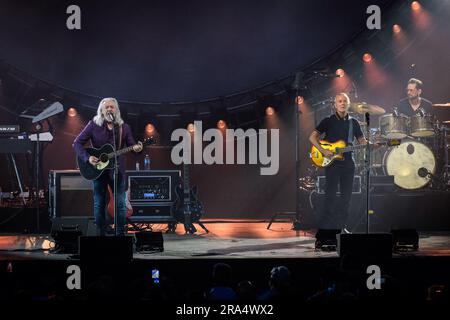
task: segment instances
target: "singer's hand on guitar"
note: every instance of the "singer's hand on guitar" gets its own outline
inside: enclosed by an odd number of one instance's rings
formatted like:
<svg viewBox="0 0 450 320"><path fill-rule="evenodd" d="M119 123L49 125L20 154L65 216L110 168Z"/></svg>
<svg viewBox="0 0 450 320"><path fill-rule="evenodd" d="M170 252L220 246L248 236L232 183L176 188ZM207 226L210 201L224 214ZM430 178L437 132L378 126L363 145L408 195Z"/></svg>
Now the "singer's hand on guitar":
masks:
<svg viewBox="0 0 450 320"><path fill-rule="evenodd" d="M331 158L334 154L333 152L327 149L323 149L322 147L322 150L320 150L323 155L324 156L328 158Z"/></svg>
<svg viewBox="0 0 450 320"><path fill-rule="evenodd" d="M97 164L99 160L98 158L94 156L90 156L88 161L89 161L90 164L95 165Z"/></svg>
<svg viewBox="0 0 450 320"><path fill-rule="evenodd" d="M133 150L134 152L138 152L142 151L143 147L143 145L141 141L140 142L139 140L137 144L133 146Z"/></svg>

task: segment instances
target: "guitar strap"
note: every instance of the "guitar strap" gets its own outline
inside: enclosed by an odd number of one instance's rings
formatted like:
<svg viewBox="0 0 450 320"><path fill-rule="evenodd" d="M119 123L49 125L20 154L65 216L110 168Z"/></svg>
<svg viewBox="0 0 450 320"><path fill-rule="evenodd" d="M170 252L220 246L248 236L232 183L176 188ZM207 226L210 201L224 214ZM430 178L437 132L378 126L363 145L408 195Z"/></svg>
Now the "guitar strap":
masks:
<svg viewBox="0 0 450 320"><path fill-rule="evenodd" d="M353 121L352 117L349 116L348 120L349 122L349 127L347 143L348 145L353 144L354 137L353 136Z"/></svg>
<svg viewBox="0 0 450 320"><path fill-rule="evenodd" d="M120 126L119 129L119 135L118 150L122 149L121 148L122 138L122 126Z"/></svg>

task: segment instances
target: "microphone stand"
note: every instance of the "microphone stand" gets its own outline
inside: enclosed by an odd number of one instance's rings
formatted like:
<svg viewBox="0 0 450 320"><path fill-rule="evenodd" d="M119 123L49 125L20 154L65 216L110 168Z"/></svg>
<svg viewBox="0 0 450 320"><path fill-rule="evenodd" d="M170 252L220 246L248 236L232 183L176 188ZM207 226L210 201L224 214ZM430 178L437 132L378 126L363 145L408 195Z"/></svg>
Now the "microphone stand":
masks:
<svg viewBox="0 0 450 320"><path fill-rule="evenodd" d="M118 229L117 205L118 201L117 196L117 185L119 173L118 166L117 148L116 143L115 121L115 117L111 114L108 116L112 117L113 123L112 121L113 127L112 131L113 133L113 138L114 160L114 178L113 185L114 207L114 211L113 209L114 216L115 236L119 236Z"/></svg>
<svg viewBox="0 0 450 320"><path fill-rule="evenodd" d="M36 144L35 165L36 166L35 173L36 179L35 177L36 189L35 194L36 200L35 198L36 204L36 223L37 231L39 234L40 226L40 202L39 185L40 157L40 135L42 130L42 126L40 122L35 127L37 132L36 136L37 136Z"/></svg>
<svg viewBox="0 0 450 320"><path fill-rule="evenodd" d="M370 208L370 199L369 195L370 191L370 158L371 160L370 153L370 115L368 112L365 114L366 122L366 135L367 139L366 152L365 166L366 172L366 213L367 217L366 224L366 235L367 233L368 235L370 226L369 222L370 212L369 214Z"/></svg>
<svg viewBox="0 0 450 320"><path fill-rule="evenodd" d="M427 178L431 180L430 181L432 184L433 182L437 185L440 190L445 190L445 185L444 181L427 169L423 167L418 170L418 175L423 178Z"/></svg>
<svg viewBox="0 0 450 320"><path fill-rule="evenodd" d="M299 141L300 143L299 134L300 125L299 122L299 116L301 113L298 101L299 94L300 80L300 73L297 73L295 79L294 85L296 90L294 102L295 104L295 127L296 133L295 137L296 141L295 150L295 158L296 180L296 199L295 218L293 223L293 227L292 229L299 232L301 227L300 222L300 197L299 193L300 185L300 173L299 168L300 164L299 155Z"/></svg>

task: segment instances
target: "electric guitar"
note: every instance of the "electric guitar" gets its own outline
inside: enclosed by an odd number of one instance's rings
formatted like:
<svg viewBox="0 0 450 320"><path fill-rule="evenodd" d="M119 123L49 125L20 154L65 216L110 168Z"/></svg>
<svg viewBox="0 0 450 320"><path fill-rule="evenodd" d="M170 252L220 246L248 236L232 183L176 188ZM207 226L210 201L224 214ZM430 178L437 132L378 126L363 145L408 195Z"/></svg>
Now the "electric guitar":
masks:
<svg viewBox="0 0 450 320"><path fill-rule="evenodd" d="M95 180L100 177L104 170L109 169L114 169L115 161L115 154L119 156L128 152L132 151L134 146L127 147L114 152L114 147L110 144L104 144L100 149L94 148L86 148L88 155L97 157L99 160L97 164L93 165L88 161L84 161L79 157L77 157L77 164L81 174L85 179L90 180ZM153 137L145 139L142 143L143 146L150 145L155 143Z"/></svg>
<svg viewBox="0 0 450 320"><path fill-rule="evenodd" d="M109 197L109 202L107 207L108 213L110 216L110 217L114 218L114 196L112 188L109 186L108 185ZM129 199L130 197L130 192L129 187L125 194L125 202L127 210L126 213L126 218L130 217L133 213L133 209Z"/></svg>
<svg viewBox="0 0 450 320"><path fill-rule="evenodd" d="M183 178L183 186L179 185L176 188L176 200L173 206L173 212L177 221L184 224L185 232L193 234L197 231L193 223L198 222L200 219L203 212L203 207L198 198L198 189L196 185L190 188L189 181L189 166L184 163Z"/></svg>
<svg viewBox="0 0 450 320"><path fill-rule="evenodd" d="M342 140L332 143L325 140L320 140L319 142L323 149L329 150L333 152L333 155L330 157L326 157L314 146L311 147L310 157L314 165L320 168L324 168L332 164L335 160L342 161L345 159L343 153L350 152L355 150L362 149L366 148L366 145L361 145L361 144L353 146L347 146L346 142ZM399 140L389 140L386 142L380 142L376 145L380 145L395 146L400 145L401 141Z"/></svg>

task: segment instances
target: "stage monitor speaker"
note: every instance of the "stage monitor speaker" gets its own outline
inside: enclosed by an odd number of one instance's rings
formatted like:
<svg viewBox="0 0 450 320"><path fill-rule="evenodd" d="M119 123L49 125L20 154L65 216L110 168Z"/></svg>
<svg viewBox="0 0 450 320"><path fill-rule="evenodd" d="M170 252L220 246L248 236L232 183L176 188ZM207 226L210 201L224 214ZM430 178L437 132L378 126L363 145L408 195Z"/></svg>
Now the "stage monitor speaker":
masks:
<svg viewBox="0 0 450 320"><path fill-rule="evenodd" d="M50 215L52 218L61 217L93 217L93 187L92 182L83 178L78 170L51 170L49 173L49 205Z"/></svg>
<svg viewBox="0 0 450 320"><path fill-rule="evenodd" d="M337 249L339 257L350 256L354 256L365 257L369 259L381 260L390 259L392 258L392 234L388 233L359 234L341 234L343 233L337 235Z"/></svg>
<svg viewBox="0 0 450 320"><path fill-rule="evenodd" d="M85 236L96 235L96 229L94 219L89 217L59 217L52 219L52 224L51 233L62 231L72 231L76 230L81 232L81 234Z"/></svg>
<svg viewBox="0 0 450 320"><path fill-rule="evenodd" d="M137 232L136 234L135 232L136 244L136 251L139 252L164 252L163 237L162 232Z"/></svg>
<svg viewBox="0 0 450 320"><path fill-rule="evenodd" d="M339 229L318 229L318 230L315 236L316 238L315 245L315 249L319 249L325 251L335 251L337 246L337 235L342 231Z"/></svg>
<svg viewBox="0 0 450 320"><path fill-rule="evenodd" d="M396 229L391 231L393 239L393 251L397 252L404 251L417 251L419 247L419 236L418 232L414 229Z"/></svg>
<svg viewBox="0 0 450 320"><path fill-rule="evenodd" d="M96 235L96 229L93 218L83 217L59 217L52 220L51 235L55 242L55 247L51 250L53 254L54 253L78 253L78 238L81 236Z"/></svg>
<svg viewBox="0 0 450 320"><path fill-rule="evenodd" d="M127 236L105 237L97 236L81 236L79 239L79 249L80 259L82 263L93 263L97 264L112 263L118 264L131 262L133 255L133 236Z"/></svg>

